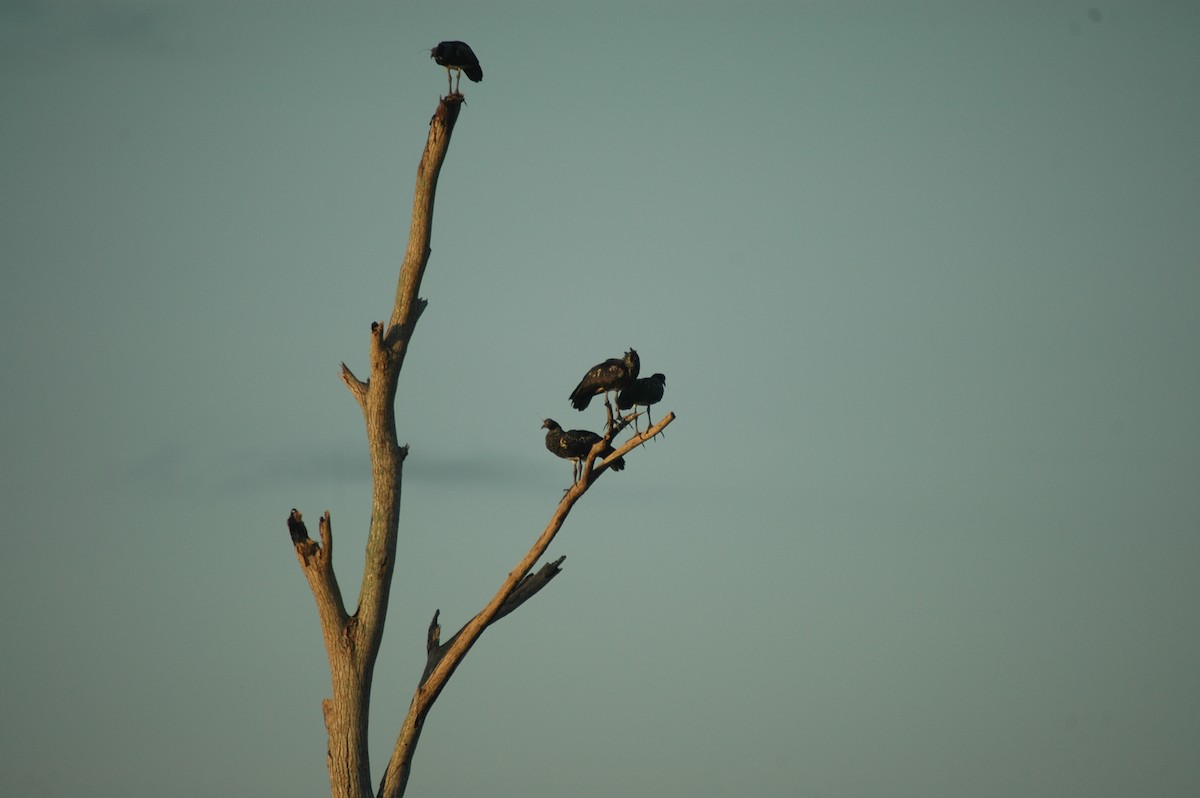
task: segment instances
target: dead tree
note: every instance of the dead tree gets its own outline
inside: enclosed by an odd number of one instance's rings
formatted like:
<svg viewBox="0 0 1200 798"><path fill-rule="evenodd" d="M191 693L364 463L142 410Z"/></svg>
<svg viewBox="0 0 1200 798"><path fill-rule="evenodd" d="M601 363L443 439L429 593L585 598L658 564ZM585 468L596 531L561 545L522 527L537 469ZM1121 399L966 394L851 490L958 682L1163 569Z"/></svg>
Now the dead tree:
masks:
<svg viewBox="0 0 1200 798"><path fill-rule="evenodd" d="M368 380L359 380L343 362L340 375L360 406L366 426L373 483L372 509L359 602L353 613L347 611L333 568L333 537L330 513L326 511L319 521L319 542L310 538L300 512L293 509L287 523L298 560L313 593L330 666L332 693L322 704L328 739L327 761L333 798L398 798L404 794L417 742L431 707L460 663L487 627L523 604L559 573L563 557L533 570L577 501L608 468L608 463L658 434L675 418L670 413L649 429L626 440L608 459L597 462L600 453L633 418L618 419L586 459L582 477L563 493L545 529L509 574L487 605L446 641L441 640L438 612L434 612L426 640L427 662L376 792L372 786L367 744L369 707L374 667L385 625L396 556L402 477L408 447L399 445L394 407L399 374L416 324L427 304L417 295L430 254L430 234L437 181L462 104L462 95L450 95L439 102L418 169L409 241L400 272L393 311L387 324L371 324Z"/></svg>

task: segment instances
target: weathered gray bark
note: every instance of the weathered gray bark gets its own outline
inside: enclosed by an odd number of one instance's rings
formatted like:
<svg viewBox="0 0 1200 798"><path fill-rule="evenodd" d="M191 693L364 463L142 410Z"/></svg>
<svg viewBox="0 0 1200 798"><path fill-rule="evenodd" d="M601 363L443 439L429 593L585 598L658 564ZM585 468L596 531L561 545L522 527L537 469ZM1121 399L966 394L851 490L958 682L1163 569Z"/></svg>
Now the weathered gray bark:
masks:
<svg viewBox="0 0 1200 798"><path fill-rule="evenodd" d="M328 767L333 798L373 798L367 738L373 669L384 629L396 554L403 465L409 449L398 442L394 405L399 374L416 324L427 303L417 295L429 256L434 201L438 177L461 107L462 95L451 95L441 100L431 121L428 139L418 169L408 249L400 270L394 307L388 324L371 324L369 378L362 382L342 363L341 376L361 407L366 427L373 481L372 510L360 596L353 615L346 610L332 565L333 548L331 519L328 510L320 520L320 544L309 538L299 512L294 510L288 521L296 553L314 596L330 666L332 695L322 704L328 739ZM587 461L582 478L566 491L543 532L484 608L443 644L436 612L427 637L427 664L377 791L379 798L402 797L411 771L412 758L427 714L456 668L487 626L522 605L558 574L563 557L532 572L572 508L616 456L626 454L664 429L675 417L668 413L657 425L625 442L607 461L595 462L606 442L596 445ZM629 421L618 419L606 441L624 429Z"/></svg>

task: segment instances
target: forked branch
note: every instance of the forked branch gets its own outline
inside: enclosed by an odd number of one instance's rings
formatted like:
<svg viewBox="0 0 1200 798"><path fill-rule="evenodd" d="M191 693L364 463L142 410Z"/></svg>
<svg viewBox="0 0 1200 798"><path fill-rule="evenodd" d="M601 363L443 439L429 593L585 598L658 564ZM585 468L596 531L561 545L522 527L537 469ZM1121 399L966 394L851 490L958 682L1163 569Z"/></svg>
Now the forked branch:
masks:
<svg viewBox="0 0 1200 798"><path fill-rule="evenodd" d="M332 533L328 512L321 522L321 545L293 531L296 552L317 604L325 645L330 662L332 697L323 702L328 738L328 764L333 795L342 798L373 798L368 755L367 724L373 670L382 637L395 565L403 464L408 450L399 444L394 409L398 380L409 342L426 302L417 295L430 253L430 239L436 184L461 107L462 97L443 98L431 120L428 138L417 172L409 242L399 276L395 301L387 326L378 322L371 324L368 380L359 380L344 363L339 373L361 409L366 427L373 482L372 510L358 604L353 614L347 614L331 561Z"/></svg>
<svg viewBox="0 0 1200 798"><path fill-rule="evenodd" d="M328 736L328 765L334 798L376 798L370 776L367 729L374 666L382 637L396 558L402 476L408 447L400 445L395 416L395 400L399 376L413 332L427 302L418 295L430 252L433 210L438 178L462 103L462 95L450 95L439 102L417 172L409 240L388 322L371 324L368 378L359 380L343 362L339 374L364 414L374 489L359 601L352 614L347 612L332 564L333 536L329 512L320 520L320 543L310 538L299 512L294 510L287 523L298 559L316 601L331 673L332 696L322 703ZM610 419L607 437L588 454L580 478L565 491L544 530L482 610L444 643L436 612L427 631L427 663L378 789L378 798L400 798L408 782L413 755L428 712L459 665L487 627L524 604L559 574L564 557L545 563L534 573L534 565L542 558L575 504L615 460L657 435L675 419L669 413L658 424L626 441L604 460L601 454L632 417Z"/></svg>

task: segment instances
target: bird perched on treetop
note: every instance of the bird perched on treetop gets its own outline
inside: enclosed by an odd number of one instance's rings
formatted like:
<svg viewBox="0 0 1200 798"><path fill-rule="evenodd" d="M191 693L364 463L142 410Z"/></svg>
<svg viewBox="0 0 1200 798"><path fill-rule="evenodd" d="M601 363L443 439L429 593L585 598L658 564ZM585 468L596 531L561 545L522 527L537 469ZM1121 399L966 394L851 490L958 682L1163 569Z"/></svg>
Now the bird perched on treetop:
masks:
<svg viewBox="0 0 1200 798"><path fill-rule="evenodd" d="M463 71L472 82L480 82L484 76L478 60L471 48L466 43L459 41L445 41L430 50L431 56L437 64L446 68L449 86L451 69L457 71L458 76L450 93L459 93L457 86Z"/></svg>
<svg viewBox="0 0 1200 798"><path fill-rule="evenodd" d="M665 375L661 373L655 373L651 377L639 379L620 391L617 398L617 407L621 410L627 410L636 406L646 406L648 422L653 425L652 419L649 415L649 406L660 401L663 397L665 386ZM635 417L635 430L637 429Z"/></svg>
<svg viewBox="0 0 1200 798"><path fill-rule="evenodd" d="M292 542L297 544L310 539L308 533L306 526L302 520L302 515L297 509L293 508L287 520L287 524Z"/></svg>
<svg viewBox="0 0 1200 798"><path fill-rule="evenodd" d="M583 461L598 442L602 440L601 435L585 430L563 430L557 422L551 419L545 419L542 427L548 430L545 440L546 448L558 457L573 460L573 479L577 481L582 473ZM618 457L609 464L614 471L622 471L626 464L622 457ZM615 451L609 444L601 453L602 459L609 456Z"/></svg>
<svg viewBox="0 0 1200 798"><path fill-rule="evenodd" d="M593 396L604 393L606 405L608 403L607 392L620 390L633 383L637 378L640 367L640 361L636 351L632 348L625 353L624 359L609 359L589 370L569 397L573 407L581 411L587 408Z"/></svg>

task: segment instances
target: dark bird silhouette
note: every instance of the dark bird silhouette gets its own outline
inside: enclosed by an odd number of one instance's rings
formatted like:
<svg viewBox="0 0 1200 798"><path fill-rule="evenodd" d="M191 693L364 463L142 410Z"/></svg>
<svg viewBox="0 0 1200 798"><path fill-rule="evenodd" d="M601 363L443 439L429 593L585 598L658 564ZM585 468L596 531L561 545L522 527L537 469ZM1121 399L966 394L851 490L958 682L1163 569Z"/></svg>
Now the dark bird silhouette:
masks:
<svg viewBox="0 0 1200 798"><path fill-rule="evenodd" d="M637 378L640 367L640 361L636 350L631 348L625 354L623 359L609 359L595 366L588 371L569 397L573 407L581 411L587 408L593 396L601 393L605 394L605 402L608 403L607 392L620 390L633 383Z"/></svg>
<svg viewBox="0 0 1200 798"><path fill-rule="evenodd" d="M472 82L480 82L484 76L477 57L472 50L466 43L459 41L443 41L430 50L431 56L437 64L446 68L449 86L451 79L450 73L452 69L458 72L457 79L450 90L451 94L460 93L457 87L463 71Z"/></svg>
<svg viewBox="0 0 1200 798"><path fill-rule="evenodd" d="M627 410L637 406L643 406L647 408L647 418L651 426L653 425L649 412L649 406L661 401L665 387L665 375L661 373L655 373L651 377L638 379L625 388L621 390L617 397L617 406L619 410ZM635 417L634 422L637 431L637 421Z"/></svg>
<svg viewBox="0 0 1200 798"><path fill-rule="evenodd" d="M293 508L287 520L287 524L292 543L297 544L309 539L308 532L306 526L302 520L302 515L297 509Z"/></svg>
<svg viewBox="0 0 1200 798"><path fill-rule="evenodd" d="M601 435L585 430L563 430L557 422L551 419L545 419L542 427L548 430L545 440L546 448L558 457L573 460L573 478L576 482L582 474L583 462L595 444L602 440ZM618 457L609 464L614 471L622 471L626 465L623 457ZM615 451L609 444L601 453L600 457L606 458Z"/></svg>

